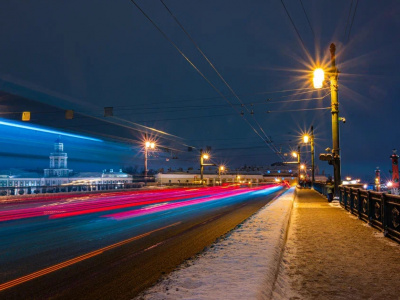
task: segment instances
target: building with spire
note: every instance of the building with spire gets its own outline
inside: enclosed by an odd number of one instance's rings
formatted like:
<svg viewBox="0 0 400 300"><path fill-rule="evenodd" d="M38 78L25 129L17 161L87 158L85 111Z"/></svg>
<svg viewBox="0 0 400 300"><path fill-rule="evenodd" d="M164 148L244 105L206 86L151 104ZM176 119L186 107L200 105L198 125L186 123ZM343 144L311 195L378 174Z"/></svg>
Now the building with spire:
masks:
<svg viewBox="0 0 400 300"><path fill-rule="evenodd" d="M50 153L50 157L49 155L50 160L49 169L44 169L44 177L67 177L71 175L73 171L74 170L68 169L68 165L67 163L68 157L67 153L64 152L64 146L62 142L61 141L60 137L58 137L54 144L54 152Z"/></svg>
<svg viewBox="0 0 400 300"><path fill-rule="evenodd" d="M68 168L68 156L64 149L64 145L59 136L54 143L53 150L49 156L49 168L44 169L44 173L28 172L23 170L13 169L0 171L0 196L5 195L9 195L53 192L64 191L71 191L80 190L85 191L89 190L93 191L97 190L121 188L126 187L133 183L133 176L125 173L120 169L116 172L112 169L99 172L73 172L73 170Z"/></svg>

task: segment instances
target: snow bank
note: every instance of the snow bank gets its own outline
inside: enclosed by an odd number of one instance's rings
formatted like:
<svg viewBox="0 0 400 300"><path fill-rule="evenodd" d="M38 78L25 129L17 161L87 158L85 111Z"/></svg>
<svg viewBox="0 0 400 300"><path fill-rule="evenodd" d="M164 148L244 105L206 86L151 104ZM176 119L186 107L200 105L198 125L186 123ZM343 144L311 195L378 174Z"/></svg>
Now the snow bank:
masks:
<svg viewBox="0 0 400 300"><path fill-rule="evenodd" d="M279 267L280 259L285 240L287 227L292 206L294 189L292 188L247 220L229 235L215 243L195 259L187 261L157 284L140 295L135 299L269 299Z"/></svg>

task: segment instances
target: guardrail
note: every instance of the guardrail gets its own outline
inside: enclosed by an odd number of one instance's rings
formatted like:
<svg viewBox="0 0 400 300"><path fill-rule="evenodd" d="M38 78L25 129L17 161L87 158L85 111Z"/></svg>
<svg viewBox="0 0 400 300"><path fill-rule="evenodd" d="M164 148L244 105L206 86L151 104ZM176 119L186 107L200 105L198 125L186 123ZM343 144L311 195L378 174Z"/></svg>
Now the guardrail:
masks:
<svg viewBox="0 0 400 300"><path fill-rule="evenodd" d="M400 196L380 192L370 191L354 187L340 186L339 190L340 200L340 205L351 213L355 215L360 219L377 229L383 232L385 236L387 236L400 243ZM324 183L315 183L314 189L324 195L326 195L326 189Z"/></svg>

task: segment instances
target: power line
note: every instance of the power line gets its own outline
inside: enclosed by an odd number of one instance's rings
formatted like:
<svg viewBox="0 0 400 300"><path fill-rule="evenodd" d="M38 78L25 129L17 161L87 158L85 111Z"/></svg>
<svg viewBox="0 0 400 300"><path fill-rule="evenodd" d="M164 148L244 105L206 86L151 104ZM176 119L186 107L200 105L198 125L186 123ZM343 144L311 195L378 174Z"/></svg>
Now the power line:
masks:
<svg viewBox="0 0 400 300"><path fill-rule="evenodd" d="M350 6L349 12L348 15L345 29L345 33L344 34L346 39L347 34L347 31L348 27L351 14L354 0L352 0Z"/></svg>
<svg viewBox="0 0 400 300"><path fill-rule="evenodd" d="M356 2L356 3L353 15L352 20L349 31L348 35L347 42L349 41L351 32L355 17L358 5L358 0Z"/></svg>
<svg viewBox="0 0 400 300"><path fill-rule="evenodd" d="M281 110L271 111L267 111L267 113L282 112L293 112L302 111L319 110L324 110L331 109L331 107L324 107L322 108L318 108L302 109L286 110Z"/></svg>
<svg viewBox="0 0 400 300"><path fill-rule="evenodd" d="M226 100L236 112L240 113L232 103L222 94L220 90L215 87L211 82L194 64L182 51L161 29L141 8L134 0L130 0L140 11L153 25L174 48L183 56L186 60L203 78L218 94ZM242 117L248 124L257 135L264 140L264 139L260 134L248 120L242 114Z"/></svg>
<svg viewBox="0 0 400 300"><path fill-rule="evenodd" d="M286 7L283 1L284 0L281 0L282 5L292 25L302 45L304 50L306 51L309 56L308 51L302 38L297 28Z"/></svg>
<svg viewBox="0 0 400 300"><path fill-rule="evenodd" d="M160 0L161 2L168 12L190 40L194 45L199 52L212 68L227 87L232 94L252 116L255 122L261 131L264 135L268 142L269 143L267 143L270 148L275 148L274 146L259 123L256 119L254 115L247 107L242 101L236 93L223 77L214 65L204 53L200 48L199 46L188 32L179 21L177 18L171 11L168 7L163 0ZM276 150L278 149L274 149L272 150Z"/></svg>
<svg viewBox="0 0 400 300"><path fill-rule="evenodd" d="M315 34L309 19L303 4L302 0L300 0L301 5L304 13L305 15L310 28L313 34L314 40L315 38Z"/></svg>
<svg viewBox="0 0 400 300"><path fill-rule="evenodd" d="M281 103L294 102L298 102L314 100L321 100L325 98L329 95L330 95L330 92L329 92L323 96L319 97L309 98L303 99L291 100L275 101L269 101L267 99L268 103L267 101L268 105L270 103Z"/></svg>

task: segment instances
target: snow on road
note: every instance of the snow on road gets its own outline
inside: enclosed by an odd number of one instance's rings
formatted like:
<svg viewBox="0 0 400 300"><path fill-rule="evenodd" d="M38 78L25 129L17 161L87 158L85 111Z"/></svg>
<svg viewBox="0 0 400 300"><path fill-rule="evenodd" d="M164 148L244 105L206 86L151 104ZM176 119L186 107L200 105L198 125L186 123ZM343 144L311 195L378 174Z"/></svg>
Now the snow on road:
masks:
<svg viewBox="0 0 400 300"><path fill-rule="evenodd" d="M269 299L279 266L280 258L285 241L287 226L292 208L294 188L293 187L280 197L262 209L229 234L215 243L197 257L187 261L152 287L141 294L135 299Z"/></svg>

